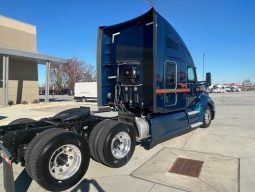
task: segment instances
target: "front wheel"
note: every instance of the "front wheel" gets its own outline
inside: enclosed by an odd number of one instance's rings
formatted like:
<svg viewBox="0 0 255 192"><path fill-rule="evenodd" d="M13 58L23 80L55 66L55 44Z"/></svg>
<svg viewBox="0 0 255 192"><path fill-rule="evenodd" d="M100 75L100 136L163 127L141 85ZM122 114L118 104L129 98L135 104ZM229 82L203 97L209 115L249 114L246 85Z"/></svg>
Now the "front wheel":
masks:
<svg viewBox="0 0 255 192"><path fill-rule="evenodd" d="M87 143L84 138L72 132L61 129L53 129L43 136L34 147L30 156L29 165L32 178L40 185L44 188L51 191L60 191L65 190L73 186L80 181L83 176L87 170L89 163L90 158L89 151L89 147Z"/></svg>
<svg viewBox="0 0 255 192"><path fill-rule="evenodd" d="M206 128L210 126L212 118L212 112L211 108L207 105L205 109L204 115L203 118L203 125L202 123L201 128Z"/></svg>

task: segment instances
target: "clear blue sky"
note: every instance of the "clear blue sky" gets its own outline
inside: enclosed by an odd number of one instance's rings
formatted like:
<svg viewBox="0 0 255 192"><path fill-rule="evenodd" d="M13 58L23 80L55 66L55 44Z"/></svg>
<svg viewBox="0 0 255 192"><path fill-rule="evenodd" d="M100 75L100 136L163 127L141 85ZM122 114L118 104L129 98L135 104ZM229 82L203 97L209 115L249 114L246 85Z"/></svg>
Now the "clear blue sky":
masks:
<svg viewBox="0 0 255 192"><path fill-rule="evenodd" d="M168 20L172 24L182 37L189 49L192 55L198 69L198 77L202 79L202 53L205 52L205 72L209 71L212 72L213 83L234 82L240 82L248 78L255 82L255 0L155 0L154 5L158 12ZM92 1L78 0L45 0L41 1L29 0L0 0L0 14L29 23L37 26L37 43L38 51L44 53L58 56L66 58L77 56L84 60L90 64L96 65L96 50L97 30L98 26L105 25L109 25L125 21L133 18L146 12L150 7L146 0L96 0ZM43 67L39 67L39 81L43 81L44 72Z"/></svg>

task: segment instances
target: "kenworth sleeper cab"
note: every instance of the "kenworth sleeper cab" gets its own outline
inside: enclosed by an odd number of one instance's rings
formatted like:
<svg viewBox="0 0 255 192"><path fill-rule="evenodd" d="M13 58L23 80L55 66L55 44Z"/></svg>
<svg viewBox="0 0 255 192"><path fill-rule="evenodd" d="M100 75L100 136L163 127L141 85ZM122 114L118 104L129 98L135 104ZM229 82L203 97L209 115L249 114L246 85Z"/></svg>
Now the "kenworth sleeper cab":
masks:
<svg viewBox="0 0 255 192"><path fill-rule="evenodd" d="M19 163L24 166L29 176L45 189L52 191L66 190L79 182L86 172L89 165L90 157L102 164L114 168L122 167L130 160L137 144L142 145L145 149L149 149L158 144L182 132L198 127L208 127L215 116L215 110L214 103L208 95L205 87L210 85L210 74L208 74L206 82L198 82L196 74L196 69L191 56L183 40L169 23L152 8L147 13L126 22L111 26L99 27L97 47L97 78L98 100L99 110L92 113L89 108L83 107L66 110L50 118L44 118L38 121L25 118L16 120L5 126L0 126L0 153L3 160L4 174L4 186L7 191L15 191L12 164Z"/></svg>

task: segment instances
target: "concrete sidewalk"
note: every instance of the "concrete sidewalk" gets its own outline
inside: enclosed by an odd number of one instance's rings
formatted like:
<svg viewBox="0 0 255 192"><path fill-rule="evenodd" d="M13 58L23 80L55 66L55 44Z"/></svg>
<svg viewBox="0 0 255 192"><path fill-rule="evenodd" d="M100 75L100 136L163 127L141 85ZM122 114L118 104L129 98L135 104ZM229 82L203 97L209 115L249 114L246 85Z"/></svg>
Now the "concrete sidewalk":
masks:
<svg viewBox="0 0 255 192"><path fill-rule="evenodd" d="M215 102L217 111L216 118L212 123L210 127L206 129L199 128L183 135L177 137L158 145L149 151L137 146L134 155L128 164L122 168L112 169L104 166L92 160L89 169L84 178L80 183L69 191L91 191L129 192L133 191L158 192L168 192L195 191L208 192L206 191L221 192L255 192L255 99L255 92L242 92L239 93L211 94ZM1 113L9 117L0 121L0 125L6 123L13 119L20 117L33 117L39 120L43 116L50 116L61 110L72 107L79 106L80 103L69 102L62 106L49 106L41 108L18 109L14 108L1 108ZM200 174L198 178L169 173L170 169L177 157L186 158L203 161L203 166ZM19 166L15 166L14 170L16 179L16 185L19 191L45 191L28 177L26 173ZM2 185L2 178L0 181L0 190L3 191ZM2 173L2 167L0 167L0 176ZM90 106L95 107L94 102Z"/></svg>

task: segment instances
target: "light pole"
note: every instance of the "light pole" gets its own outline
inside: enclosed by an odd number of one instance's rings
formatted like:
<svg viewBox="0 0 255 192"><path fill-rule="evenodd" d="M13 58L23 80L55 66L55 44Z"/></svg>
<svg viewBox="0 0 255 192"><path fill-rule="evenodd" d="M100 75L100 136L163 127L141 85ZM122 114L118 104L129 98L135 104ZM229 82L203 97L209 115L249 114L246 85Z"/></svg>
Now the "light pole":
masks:
<svg viewBox="0 0 255 192"><path fill-rule="evenodd" d="M203 82L205 80L204 77L204 51L203 54Z"/></svg>

